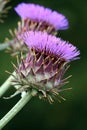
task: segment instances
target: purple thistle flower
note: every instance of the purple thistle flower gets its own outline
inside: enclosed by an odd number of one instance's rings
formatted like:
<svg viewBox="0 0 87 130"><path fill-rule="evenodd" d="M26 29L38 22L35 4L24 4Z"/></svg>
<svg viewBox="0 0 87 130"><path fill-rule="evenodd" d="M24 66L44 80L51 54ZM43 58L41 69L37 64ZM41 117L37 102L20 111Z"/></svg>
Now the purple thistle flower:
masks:
<svg viewBox="0 0 87 130"><path fill-rule="evenodd" d="M47 32L48 34L55 35L57 34L57 30L59 30L60 28L60 30L68 28L68 20L61 14L55 11L50 10L52 9L45 8L42 6L37 5L33 4L22 3L18 5L15 9L15 10L19 15L19 17L20 15L22 19L19 23L18 21L18 27L12 32L11 30L12 39L14 40L8 41L7 41L10 46L9 48L9 52L11 52L13 56L19 54L20 52L20 50L26 53L26 47L25 47L23 42L21 42L20 35L27 31L38 31Z"/></svg>
<svg viewBox="0 0 87 130"><path fill-rule="evenodd" d="M65 16L60 13L56 12L57 11L52 11L52 10L48 8L44 8L43 6L27 3L23 3L19 4L16 8L15 6L15 10L19 16L23 19L30 19L36 22L40 22L47 23L49 25L53 26L55 30L63 30L68 28L68 21Z"/></svg>
<svg viewBox="0 0 87 130"><path fill-rule="evenodd" d="M55 57L64 59L66 62L73 60L78 59L78 55L80 54L80 51L77 50L77 48L68 42L61 40L61 39L51 35L48 35L45 31L44 33L39 31L40 32L36 32L30 31L28 32L26 32L21 36L22 38L29 48L35 49L37 51L43 52L43 51L47 54L54 55Z"/></svg>
<svg viewBox="0 0 87 130"><path fill-rule="evenodd" d="M15 84L19 84L20 88L17 90L21 92L24 91L32 91L33 89L37 91L40 98L48 99L52 103L56 96L58 99L60 98L59 93L64 90L60 87L63 85L67 83L67 81L65 81L69 78L62 79L63 77L63 76L68 68L67 63L72 60L77 59L80 53L81 52L77 51L76 47L69 43L60 39L61 38L56 38L55 36L49 35L45 32L40 32L27 31L29 32L25 32L21 37L27 45L29 47L29 51L27 57L26 55L26 59L21 60L21 62L22 63L18 64L18 69L16 66L16 77Z"/></svg>

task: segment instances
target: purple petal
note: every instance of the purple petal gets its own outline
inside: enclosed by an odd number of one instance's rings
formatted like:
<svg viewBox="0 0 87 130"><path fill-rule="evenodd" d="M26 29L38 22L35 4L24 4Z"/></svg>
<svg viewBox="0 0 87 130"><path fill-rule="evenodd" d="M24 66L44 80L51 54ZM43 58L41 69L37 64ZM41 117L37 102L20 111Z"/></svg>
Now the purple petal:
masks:
<svg viewBox="0 0 87 130"><path fill-rule="evenodd" d="M79 49L78 51L76 47L69 43L65 41L61 40L61 39L51 35L48 35L45 31L44 33L39 31L40 32L27 31L29 32L25 32L24 35L23 33L21 37L30 49L31 48L41 51L45 51L47 54L51 54L59 58L63 58L64 59L68 62L72 60L78 59L78 57L80 53Z"/></svg>
<svg viewBox="0 0 87 130"><path fill-rule="evenodd" d="M60 13L56 12L57 11L52 11L52 10L48 8L44 8L43 6L32 4L24 3L19 4L16 8L15 6L15 10L20 17L24 19L28 18L32 20L36 20L40 22L40 21L45 22L46 22L51 25L56 29L54 30L61 30L68 29L69 24L68 21L65 16Z"/></svg>

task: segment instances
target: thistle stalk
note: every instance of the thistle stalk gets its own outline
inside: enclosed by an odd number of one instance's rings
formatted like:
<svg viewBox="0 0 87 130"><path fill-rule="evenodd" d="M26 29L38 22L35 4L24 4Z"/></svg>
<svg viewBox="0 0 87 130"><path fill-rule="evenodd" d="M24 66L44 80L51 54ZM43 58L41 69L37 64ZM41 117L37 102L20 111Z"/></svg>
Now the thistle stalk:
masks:
<svg viewBox="0 0 87 130"><path fill-rule="evenodd" d="M14 71L11 76L1 85L0 90L0 97L2 97L5 92L9 89L12 84L11 80L12 81L13 80L16 73ZM13 77L13 75L14 75L14 76Z"/></svg>
<svg viewBox="0 0 87 130"><path fill-rule="evenodd" d="M37 94L37 91L33 90L32 90L31 94L30 92L27 92L25 96L23 96L11 110L0 120L0 130L14 117L28 102L32 97L33 96Z"/></svg>
<svg viewBox="0 0 87 130"><path fill-rule="evenodd" d="M9 45L8 43L3 43L1 44L0 45L0 51L1 51L7 48Z"/></svg>

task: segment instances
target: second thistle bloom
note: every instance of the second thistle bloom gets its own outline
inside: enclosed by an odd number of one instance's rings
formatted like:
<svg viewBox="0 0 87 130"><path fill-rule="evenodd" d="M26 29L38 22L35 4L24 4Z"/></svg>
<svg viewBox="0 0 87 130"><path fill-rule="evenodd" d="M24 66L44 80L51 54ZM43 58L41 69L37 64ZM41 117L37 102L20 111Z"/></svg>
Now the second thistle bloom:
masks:
<svg viewBox="0 0 87 130"><path fill-rule="evenodd" d="M24 24L27 25L24 27L28 26L26 27L29 28L29 32L31 30L45 31L49 33L51 33L58 30L63 30L68 28L68 21L65 16L60 13L59 13L55 11L50 10L52 9L46 8L44 7L39 5L28 3L23 3L19 4L16 8L15 6L15 10L20 17L24 20Z"/></svg>
<svg viewBox="0 0 87 130"><path fill-rule="evenodd" d="M29 53L26 59L21 61L21 63L18 68L17 70L16 68L17 78L16 76L17 81L15 82L19 82L20 85L22 90L27 90L32 91L30 90L34 89L39 92L38 93L40 98L46 98L51 102L57 95L58 97L59 92L62 91L61 87L64 83L65 85L66 80L63 79L63 76L65 72L67 69L67 63L73 60L77 59L80 53L77 49L76 47L69 43L60 39L61 38L56 38L55 36L49 35L46 33L41 32L37 32L29 31L31 32L26 32L21 36L24 41L29 48Z"/></svg>
<svg viewBox="0 0 87 130"><path fill-rule="evenodd" d="M14 32L12 36L14 36L12 41L8 41L9 45L10 45L9 49L12 53L13 51L12 55L15 55L21 52L19 51L22 50L26 52L26 48L23 43L22 41L21 43L20 35L25 32L28 31L38 31L47 32L49 34L56 35L58 30L61 30L68 29L68 21L66 17L62 14L56 11L52 11L51 9L47 8L44 7L36 4L30 3L22 3L18 4L15 8L16 13L21 17L21 21L19 23L18 21L18 26L16 30Z"/></svg>

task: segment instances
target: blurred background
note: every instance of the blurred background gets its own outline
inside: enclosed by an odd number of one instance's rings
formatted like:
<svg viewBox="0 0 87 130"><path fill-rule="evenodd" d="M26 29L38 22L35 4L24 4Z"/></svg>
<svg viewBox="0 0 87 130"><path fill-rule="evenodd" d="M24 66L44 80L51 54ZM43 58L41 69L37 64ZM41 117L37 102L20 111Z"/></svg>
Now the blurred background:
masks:
<svg viewBox="0 0 87 130"><path fill-rule="evenodd" d="M8 16L5 20L3 24L0 23L0 43L2 43L6 37L11 37L9 34L9 29L13 29L17 27L17 23L20 19L16 13L15 13L13 8L18 4L21 2L26 2L39 4L52 9L60 12L66 16L68 18L70 26L68 30L63 31L59 31L59 35L62 39L67 40L77 46L80 51L81 51L80 60L75 61L71 62L71 65L65 76L72 75L74 75L68 80L71 80L69 84L64 86L64 88L68 87L72 87L72 90L62 92L61 94L65 99L66 97L66 101L62 101L61 103L56 102L52 104L47 103L49 102L45 102L42 100L37 99L39 98L34 98L17 114L15 118L10 121L8 125L5 126L3 130L18 130L20 129L39 130L86 130L87 128L87 0L35 0L26 0L24 1L20 0L14 1L16 0L10 0L10 2L11 3L7 4L12 6L12 9L9 11ZM11 64L11 61L15 62L15 60L11 58L10 54L6 53L5 51L1 51L0 54L0 85L6 80L9 75L5 73L5 69L6 70L13 72L13 68ZM19 100L20 96L17 96L12 99L8 100L0 99L0 118L2 118L12 107L15 103ZM10 90L4 95L7 96L13 93L13 92L14 91Z"/></svg>

